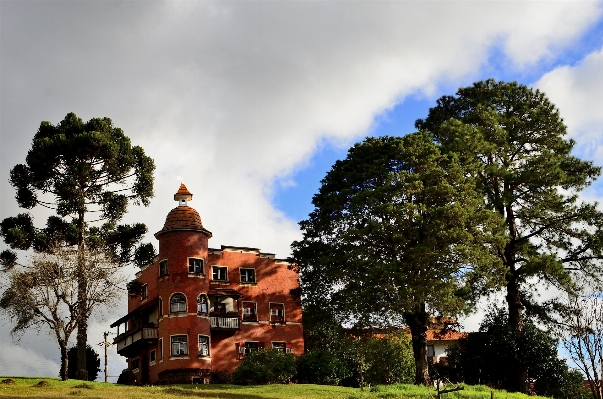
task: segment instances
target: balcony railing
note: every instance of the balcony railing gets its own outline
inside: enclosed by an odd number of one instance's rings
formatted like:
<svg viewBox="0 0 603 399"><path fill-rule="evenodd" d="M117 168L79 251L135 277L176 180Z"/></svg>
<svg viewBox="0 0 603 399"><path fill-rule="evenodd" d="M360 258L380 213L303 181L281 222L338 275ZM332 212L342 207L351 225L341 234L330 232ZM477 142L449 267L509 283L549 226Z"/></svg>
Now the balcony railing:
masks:
<svg viewBox="0 0 603 399"><path fill-rule="evenodd" d="M114 342L117 346L117 350L118 352L132 344L142 339L158 339L158 328L154 327L146 327L121 334L116 338Z"/></svg>
<svg viewBox="0 0 603 399"><path fill-rule="evenodd" d="M210 316L210 329L235 330L240 330L240 318L237 316Z"/></svg>

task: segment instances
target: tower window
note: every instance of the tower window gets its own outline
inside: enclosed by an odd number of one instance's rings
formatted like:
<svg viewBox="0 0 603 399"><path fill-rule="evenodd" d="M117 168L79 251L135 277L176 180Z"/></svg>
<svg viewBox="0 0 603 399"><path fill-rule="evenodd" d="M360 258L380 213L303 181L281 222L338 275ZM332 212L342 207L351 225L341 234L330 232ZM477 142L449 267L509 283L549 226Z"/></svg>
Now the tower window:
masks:
<svg viewBox="0 0 603 399"><path fill-rule="evenodd" d="M167 260L164 260L159 263L159 271L160 277L162 277L168 275L168 264Z"/></svg>
<svg viewBox="0 0 603 399"><path fill-rule="evenodd" d="M187 311L186 304L186 298L183 294L179 293L176 293L171 297L170 302L170 312L172 313L185 312Z"/></svg>
<svg viewBox="0 0 603 399"><path fill-rule="evenodd" d="M171 337L171 356L183 356L188 354L187 335L176 335Z"/></svg>
<svg viewBox="0 0 603 399"><path fill-rule="evenodd" d="M188 272L200 275L204 275L204 266L203 268L204 263L203 259L193 258L189 258L189 267Z"/></svg>

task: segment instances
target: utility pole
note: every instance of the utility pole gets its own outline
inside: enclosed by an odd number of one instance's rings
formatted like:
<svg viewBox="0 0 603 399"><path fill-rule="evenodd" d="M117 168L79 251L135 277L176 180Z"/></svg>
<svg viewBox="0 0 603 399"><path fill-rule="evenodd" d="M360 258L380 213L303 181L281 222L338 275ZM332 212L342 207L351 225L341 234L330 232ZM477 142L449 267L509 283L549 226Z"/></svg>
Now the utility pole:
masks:
<svg viewBox="0 0 603 399"><path fill-rule="evenodd" d="M113 344L108 343L108 336L111 332L104 332L103 334L104 338L104 342L100 343L99 342L99 346L104 346L105 367L104 370L105 378L105 382L108 382L108 347Z"/></svg>

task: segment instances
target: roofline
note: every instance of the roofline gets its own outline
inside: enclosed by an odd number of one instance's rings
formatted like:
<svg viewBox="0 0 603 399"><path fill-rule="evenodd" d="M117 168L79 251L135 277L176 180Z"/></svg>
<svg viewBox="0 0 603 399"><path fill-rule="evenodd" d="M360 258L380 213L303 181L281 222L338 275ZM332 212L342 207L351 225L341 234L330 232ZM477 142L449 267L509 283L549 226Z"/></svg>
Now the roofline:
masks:
<svg viewBox="0 0 603 399"><path fill-rule="evenodd" d="M167 233L177 231L187 231L198 232L202 233L206 235L210 238L212 237L212 233L204 228L174 228L170 229L164 230L163 229L153 235L157 240L159 236L164 234Z"/></svg>

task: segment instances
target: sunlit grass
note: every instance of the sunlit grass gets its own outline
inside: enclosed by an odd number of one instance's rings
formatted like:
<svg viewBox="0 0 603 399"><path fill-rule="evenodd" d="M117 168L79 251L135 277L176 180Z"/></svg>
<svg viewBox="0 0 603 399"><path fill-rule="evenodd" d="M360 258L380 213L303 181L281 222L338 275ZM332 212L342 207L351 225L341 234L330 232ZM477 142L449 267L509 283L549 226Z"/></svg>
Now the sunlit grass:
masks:
<svg viewBox="0 0 603 399"><path fill-rule="evenodd" d="M0 383L0 398L67 398L76 397L102 399L144 399L148 398L161 399L190 398L205 399L258 399L279 398L302 399L362 399L367 398L398 399L418 399L437 398L437 394L433 388L402 384L387 386L377 386L364 389L303 384L248 386L224 385L180 385L135 387L95 382L85 382L78 380L70 380L65 382L52 378L26 377L0 377L0 381L11 378L15 383ZM490 399L491 388L483 386L466 386L464 390L441 395L445 399L468 398ZM541 397L531 397L521 394L495 391L495 399L524 399Z"/></svg>

